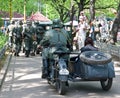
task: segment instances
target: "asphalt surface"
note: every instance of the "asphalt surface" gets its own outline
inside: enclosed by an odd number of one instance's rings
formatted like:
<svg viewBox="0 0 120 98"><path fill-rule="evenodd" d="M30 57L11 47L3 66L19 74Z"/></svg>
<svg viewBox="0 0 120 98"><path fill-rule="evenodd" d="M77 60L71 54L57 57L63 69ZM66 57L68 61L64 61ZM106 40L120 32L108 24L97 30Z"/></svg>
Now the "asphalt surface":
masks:
<svg viewBox="0 0 120 98"><path fill-rule="evenodd" d="M54 86L48 84L46 80L42 79L41 78L41 66L42 68L41 56L39 55L35 56L31 56L28 58L25 57L23 53L21 53L19 57L12 56L12 58L5 78L0 91L0 98L114 98L120 98L120 65L119 60L113 59L114 61L115 66L116 76L113 81L113 85L109 92L103 91L102 89L99 81L95 82L88 82L90 81L84 82L79 82L75 83L71 82L69 83L70 85L67 91L66 95L59 95L56 91L54 87Z"/></svg>

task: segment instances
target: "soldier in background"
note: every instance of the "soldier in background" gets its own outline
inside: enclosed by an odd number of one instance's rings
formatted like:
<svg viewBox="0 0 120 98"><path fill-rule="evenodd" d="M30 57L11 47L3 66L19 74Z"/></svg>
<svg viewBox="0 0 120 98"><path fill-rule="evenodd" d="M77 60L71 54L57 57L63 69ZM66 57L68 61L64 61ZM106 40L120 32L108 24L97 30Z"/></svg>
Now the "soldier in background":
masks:
<svg viewBox="0 0 120 98"><path fill-rule="evenodd" d="M23 34L25 47L25 53L26 57L29 57L31 51L33 47L32 48L33 44L33 38L35 30L34 29L31 22L29 21L27 21L27 25L23 30Z"/></svg>
<svg viewBox="0 0 120 98"><path fill-rule="evenodd" d="M9 38L9 45L12 50L13 46L13 34L15 26L15 21L11 20L10 23L10 24L7 29L6 32L8 34Z"/></svg>
<svg viewBox="0 0 120 98"><path fill-rule="evenodd" d="M44 35L45 30L44 29L39 23L36 23L36 37L37 45L36 54L40 54L38 53L42 51L42 47L38 45L40 44L40 42L42 39Z"/></svg>
<svg viewBox="0 0 120 98"><path fill-rule="evenodd" d="M15 54L13 55L18 56L19 56L19 52L21 51L22 41L22 33L23 29L22 25L23 25L22 21L19 21L15 28L14 33L14 38L15 50Z"/></svg>

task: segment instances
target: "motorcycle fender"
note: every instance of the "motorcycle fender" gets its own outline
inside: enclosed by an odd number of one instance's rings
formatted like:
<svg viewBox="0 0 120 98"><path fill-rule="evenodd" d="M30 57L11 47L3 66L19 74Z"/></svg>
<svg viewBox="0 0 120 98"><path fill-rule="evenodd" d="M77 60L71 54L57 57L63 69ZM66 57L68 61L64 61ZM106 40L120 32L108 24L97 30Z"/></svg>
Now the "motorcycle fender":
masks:
<svg viewBox="0 0 120 98"><path fill-rule="evenodd" d="M68 75L60 75L59 78L60 81L68 81Z"/></svg>

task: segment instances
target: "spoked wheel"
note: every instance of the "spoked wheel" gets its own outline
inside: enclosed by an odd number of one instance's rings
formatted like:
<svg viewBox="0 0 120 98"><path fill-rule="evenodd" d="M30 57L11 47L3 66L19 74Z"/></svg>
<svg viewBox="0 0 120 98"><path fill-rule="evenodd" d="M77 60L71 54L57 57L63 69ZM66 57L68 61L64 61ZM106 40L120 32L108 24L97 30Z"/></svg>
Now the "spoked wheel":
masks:
<svg viewBox="0 0 120 98"><path fill-rule="evenodd" d="M111 88L112 84L113 78L107 78L109 79L101 80L100 81L101 85L103 90L107 91Z"/></svg>
<svg viewBox="0 0 120 98"><path fill-rule="evenodd" d="M66 86L67 88L66 83L67 82L63 82L59 80L57 80L56 83L56 88L58 92L60 95L64 95L66 92Z"/></svg>

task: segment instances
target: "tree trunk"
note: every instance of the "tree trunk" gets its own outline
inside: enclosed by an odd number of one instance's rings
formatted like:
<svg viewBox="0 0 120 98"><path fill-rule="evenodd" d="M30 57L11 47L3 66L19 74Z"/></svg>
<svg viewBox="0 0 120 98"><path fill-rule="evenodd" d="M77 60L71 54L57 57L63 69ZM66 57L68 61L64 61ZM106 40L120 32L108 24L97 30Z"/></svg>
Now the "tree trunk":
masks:
<svg viewBox="0 0 120 98"><path fill-rule="evenodd" d="M112 29L112 33L114 44L117 42L117 36L118 30L120 26L120 3L119 3L117 15L114 21Z"/></svg>
<svg viewBox="0 0 120 98"><path fill-rule="evenodd" d="M95 1L97 0L90 0L90 21L93 21L95 18Z"/></svg>
<svg viewBox="0 0 120 98"><path fill-rule="evenodd" d="M84 10L84 4L86 0L80 0L80 3L78 3L79 9L78 15L78 19L79 21L80 12Z"/></svg>

